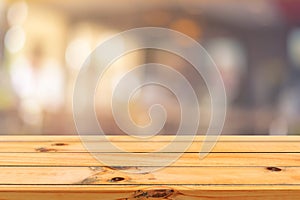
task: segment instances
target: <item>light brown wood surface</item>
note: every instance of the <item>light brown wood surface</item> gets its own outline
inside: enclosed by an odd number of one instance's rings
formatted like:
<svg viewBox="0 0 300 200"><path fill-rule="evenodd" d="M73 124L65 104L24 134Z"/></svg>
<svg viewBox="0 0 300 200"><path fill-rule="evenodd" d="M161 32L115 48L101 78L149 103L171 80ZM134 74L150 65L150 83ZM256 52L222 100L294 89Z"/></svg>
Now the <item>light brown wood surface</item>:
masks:
<svg viewBox="0 0 300 200"><path fill-rule="evenodd" d="M87 200L93 199L100 200L148 200L167 199L171 200L226 199L300 199L300 137L296 136L221 136L214 148L204 159L199 160L199 152L205 137L197 136L189 148L184 152L180 158L170 165L154 171L143 173L154 164L144 159L147 152L155 152L153 162L158 168L162 162L171 155L179 152L156 151L174 140L174 136L157 136L143 141L127 136L110 136L106 138L98 136L90 136L85 138L89 144L103 144L108 140L121 149L135 153L133 158L124 159L124 152L120 151L111 152L104 148L98 148L90 155L78 136L0 136L0 200L38 199ZM109 166L99 161L92 155L101 154L105 159L120 158L118 165ZM178 141L178 145L187 144L191 137L185 136ZM140 161L138 166L132 164L129 159L136 159ZM129 173L122 170L130 170L141 171L141 173Z"/></svg>

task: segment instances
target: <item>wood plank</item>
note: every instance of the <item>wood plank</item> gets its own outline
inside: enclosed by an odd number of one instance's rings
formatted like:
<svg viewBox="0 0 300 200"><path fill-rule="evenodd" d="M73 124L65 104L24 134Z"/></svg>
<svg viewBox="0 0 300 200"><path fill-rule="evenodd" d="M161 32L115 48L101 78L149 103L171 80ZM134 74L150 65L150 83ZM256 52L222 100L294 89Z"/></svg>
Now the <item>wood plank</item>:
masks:
<svg viewBox="0 0 300 200"><path fill-rule="evenodd" d="M170 166L245 166L300 166L300 153L211 153L200 161L198 153L184 153L178 160ZM99 166L105 166L105 164L101 163L90 154L88 153L0 153L0 166L14 166L18 165L25 166ZM115 166L136 166L131 164L131 160L139 160L140 166L147 166L155 164L155 165L160 166L166 158L170 158L170 153L157 153L150 157L145 154L140 153L130 157L125 157L123 153L100 153L104 159L115 163Z"/></svg>
<svg viewBox="0 0 300 200"><path fill-rule="evenodd" d="M168 167L147 173L129 173L107 167L0 167L0 185L7 185L25 184L34 185L40 184L51 185L123 185L196 185L280 185L296 185L300 186L300 167L283 167L277 168L255 167ZM144 167L138 167L138 170L145 171Z"/></svg>
<svg viewBox="0 0 300 200"><path fill-rule="evenodd" d="M205 136L198 136L188 150L175 162L171 165L150 173L128 173L116 169L128 170L132 169L143 172L155 161L155 165L160 166L163 161L176 154L172 152L161 152L153 154L149 163L144 152L153 151L174 140L175 136L157 136L146 140L142 142L138 139L127 136L108 136L109 141L128 151L136 152L133 157L124 157L124 153L110 152L105 149L97 149L98 153L108 160L114 160L114 167L109 167L95 159L83 146L78 136L0 136L0 200L28 199L32 200L43 199L66 199L137 200L152 200L165 199L169 200L228 199L296 199L300 196L300 136L221 136L212 152L205 159L199 160L198 153ZM105 142L105 137L87 136L87 142L92 143L99 141ZM178 146L184 144L192 138L188 136L179 136ZM139 165L135 167L131 164L133 160L139 160Z"/></svg>
<svg viewBox="0 0 300 200"><path fill-rule="evenodd" d="M92 187L90 186L86 187L82 186L78 187L74 186L62 187L58 186L54 187L29 185L28 186L18 185L14 188L6 189L5 185L2 189L0 185L1 199L4 200L20 200L20 191L23 199L38 200L51 200L55 199L64 200L93 200L97 199L106 200L156 200L164 198L164 196L169 196L164 199L175 200L209 200L214 199L237 200L246 199L244 200L267 199L273 200L292 199L297 199L300 195L300 193L297 187L283 186L269 186L266 190L265 186L252 186L250 189L249 186L240 186L236 187L232 186L222 186L218 188L211 186L174 186L170 187L166 186L120 186L122 187L114 186L102 186ZM156 197L160 195L161 198Z"/></svg>
<svg viewBox="0 0 300 200"><path fill-rule="evenodd" d="M113 141L128 141L132 142L134 141L138 142L143 141L164 141L169 142L174 140L174 138L179 138L180 141L191 141L192 138L194 142L195 141L203 141L207 138L209 141L211 136L181 136L163 135L165 136L159 135L144 139L123 135L121 136L95 136L87 135L83 137L88 141L104 141L108 140ZM49 142L62 141L66 142L73 141L81 141L81 138L79 136L75 135L60 136L60 135L55 136L43 135L0 135L0 142L13 141L51 141ZM300 136L271 136L267 135L259 136L248 135L238 136L227 135L225 136L220 136L218 139L219 142L224 141L224 142L228 141L251 142L257 141L258 142L273 141L290 142L300 142Z"/></svg>
<svg viewBox="0 0 300 200"><path fill-rule="evenodd" d="M34 141L4 142L0 142L1 145L0 152L41 152L85 152L87 151L84 145L79 141L66 141L59 140L55 141ZM228 141L224 142L220 141L213 148L212 152L254 152L291 152L300 153L300 142L296 142L290 141L291 142L277 141L252 142L242 141L244 142L235 141ZM159 150L162 152L166 152L167 151L161 148L169 144L169 142L163 142L165 141L157 142L132 142L130 141L124 142L117 141L112 143L121 149L119 152L123 151L132 152L153 152ZM93 152L111 152L100 144L104 142L99 143L91 141L87 144L95 147ZM199 152L201 148L202 142L193 142L190 146L185 152ZM189 142L175 142L175 144L188 146ZM177 152L176 148L173 152Z"/></svg>

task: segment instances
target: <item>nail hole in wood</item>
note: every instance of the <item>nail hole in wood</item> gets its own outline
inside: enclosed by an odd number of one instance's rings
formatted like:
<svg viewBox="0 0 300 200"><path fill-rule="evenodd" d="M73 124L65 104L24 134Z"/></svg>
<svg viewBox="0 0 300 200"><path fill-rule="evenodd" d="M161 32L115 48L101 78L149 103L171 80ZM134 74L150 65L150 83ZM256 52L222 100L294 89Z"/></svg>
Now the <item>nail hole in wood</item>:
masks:
<svg viewBox="0 0 300 200"><path fill-rule="evenodd" d="M117 182L125 180L125 178L121 177L112 177L114 178L110 179L110 182Z"/></svg>
<svg viewBox="0 0 300 200"><path fill-rule="evenodd" d="M277 167L267 167L266 169L270 171L277 172L281 171L283 170Z"/></svg>

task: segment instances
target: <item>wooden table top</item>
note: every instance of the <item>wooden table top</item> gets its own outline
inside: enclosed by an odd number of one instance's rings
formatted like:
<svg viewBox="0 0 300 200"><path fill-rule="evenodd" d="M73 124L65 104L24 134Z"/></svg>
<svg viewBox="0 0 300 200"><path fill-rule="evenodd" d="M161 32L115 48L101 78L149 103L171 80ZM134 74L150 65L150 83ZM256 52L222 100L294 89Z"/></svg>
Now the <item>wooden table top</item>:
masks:
<svg viewBox="0 0 300 200"><path fill-rule="evenodd" d="M27 199L34 200L40 199L85 200L97 199L102 200L148 200L167 199L171 200L228 199L300 199L300 136L221 136L212 151L203 159L199 160L199 151L204 140L204 136L197 136L189 148L182 154L180 158L170 165L151 172L131 173L123 171L133 169L142 171L148 167L147 162L140 162L140 166L132 165L121 156L120 161L124 165L109 166L99 161L87 151L78 136L0 136L0 200L7 200ZM108 140L125 151L133 152L139 160L141 155L161 148L173 140L175 136L156 136L145 141L140 140L127 136L108 136ZM121 152L109 152L104 148L92 153L104 155L106 159L119 157ZM166 152L162 151L155 153L157 163L166 159L174 152ZM87 142L106 142L103 137L90 136ZM178 144L187 143L191 138L187 137L180 137Z"/></svg>

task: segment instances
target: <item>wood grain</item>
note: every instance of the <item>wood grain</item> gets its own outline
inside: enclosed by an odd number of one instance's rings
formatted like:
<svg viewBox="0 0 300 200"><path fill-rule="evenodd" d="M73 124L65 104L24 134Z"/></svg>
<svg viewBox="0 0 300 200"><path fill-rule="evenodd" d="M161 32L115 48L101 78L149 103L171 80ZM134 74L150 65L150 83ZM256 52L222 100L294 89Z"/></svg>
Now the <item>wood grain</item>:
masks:
<svg viewBox="0 0 300 200"><path fill-rule="evenodd" d="M110 136L106 138L98 136L85 136L87 142L97 145L104 143L108 140L126 151L133 152L132 156L127 156L123 151L111 152L104 148L96 148L92 155L85 148L78 136L0 136L0 200L6 200L31 199L29 200L48 199L78 200L83 199L88 200L92 199L111 200L144 200L171 199L175 200L222 199L297 199L300 195L300 137L296 136L221 136L211 153L203 159L199 160L199 153L201 145L206 138L202 136L197 136L192 144L180 158L169 166L157 170L144 173L145 169L151 168L152 165L161 166L162 161L178 152L167 151L155 152L173 140L175 136L157 136L143 141L127 136ZM118 160L114 166L108 166L96 159L93 155L101 155L101 158ZM191 138L187 136L181 136L178 145L186 144ZM131 165L131 159L139 160L139 166ZM142 173L128 173L124 170L133 169ZM149 162L148 152L154 152L151 158L153 162Z"/></svg>
<svg viewBox="0 0 300 200"><path fill-rule="evenodd" d="M251 142L243 141L228 141L224 142L218 142L215 146L212 152L231 152L235 153L240 152L250 152L254 153L269 152L280 152L278 153L287 152L296 152L300 153L300 141L291 141L287 142L281 141L270 141L266 142L260 141ZM63 141L60 140L56 141L23 141L1 142L0 154L2 152L35 152L39 151L58 152L75 152L77 153L82 152L86 152L85 146L79 141ZM167 152L162 148L170 143L165 141L147 142L117 141L114 141L113 144L121 149L119 152L125 151L130 152L154 152L160 149L163 149L159 152ZM110 151L101 146L105 142L95 142L91 141L86 143L91 146L94 144L95 148L92 152L110 152ZM185 152L199 152L201 148L202 141L193 142ZM183 142L173 142L181 145L189 145L189 142ZM176 149L173 151L176 152Z"/></svg>
<svg viewBox="0 0 300 200"><path fill-rule="evenodd" d="M153 172L145 173L131 173L123 172L119 170L107 167L23 167L0 167L0 185L14 185L18 184L33 185L39 184L54 185L72 185L76 184L87 185L120 185L118 184L127 185L202 185L266 185L270 184L275 185L280 185L285 183L289 183L292 185L300 185L300 167L276 167L276 170L268 167L168 167L157 170ZM137 169L142 171L144 167L136 167Z"/></svg>
<svg viewBox="0 0 300 200"><path fill-rule="evenodd" d="M193 167L197 166L201 167L202 166L300 166L300 153L211 153L204 159L200 161L198 153L185 153L170 166L189 166ZM17 165L24 166L101 166L106 166L101 162L88 153L69 153L41 152L39 153L0 153L0 165L5 166L13 166ZM140 166L150 166L149 162L153 163L157 166L160 166L160 163L170 156L170 153L157 153L150 157L147 154L137 153L129 157L121 153L96 153L101 155L101 157L108 161L115 162L115 166L137 166L131 164L130 160L140 160Z"/></svg>
<svg viewBox="0 0 300 200"><path fill-rule="evenodd" d="M74 200L120 200L156 200L160 199L181 200L201 200L222 199L239 200L268 199L272 200L293 199L297 200L300 195L299 190L291 188L279 189L275 187L268 188L260 187L253 187L245 186L245 188L241 187L230 187L223 186L217 189L214 189L209 186L176 186L176 189L172 189L175 187L161 186L122 186L122 188L114 186L100 186L94 187L90 186L86 188L82 186L78 187L73 187L71 186L67 187L63 186L49 189L46 189L50 187L36 186L32 185L25 188L22 186L18 186L18 188L2 191L1 195L1 199L8 200L17 200L24 199L32 200L51 199ZM20 192L22 192L22 198L20 198ZM167 192L171 190L174 192ZM163 194L159 196L158 194Z"/></svg>

